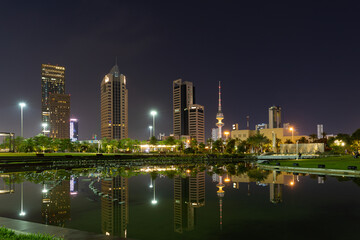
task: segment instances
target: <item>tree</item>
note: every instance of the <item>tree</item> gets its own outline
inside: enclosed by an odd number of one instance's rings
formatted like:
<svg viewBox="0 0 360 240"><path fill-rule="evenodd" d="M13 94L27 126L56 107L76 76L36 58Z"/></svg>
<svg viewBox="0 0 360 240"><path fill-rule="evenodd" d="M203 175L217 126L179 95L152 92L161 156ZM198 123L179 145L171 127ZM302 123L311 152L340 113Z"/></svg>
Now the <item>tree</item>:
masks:
<svg viewBox="0 0 360 240"><path fill-rule="evenodd" d="M225 149L226 153L232 154L235 150L235 139L229 139L227 142Z"/></svg>
<svg viewBox="0 0 360 240"><path fill-rule="evenodd" d="M195 151L193 152L197 152L198 148L198 144L196 139L194 138L192 138L190 142L190 148L191 148Z"/></svg>
<svg viewBox="0 0 360 240"><path fill-rule="evenodd" d="M351 135L352 140L360 140L360 129L357 129L352 135L352 137Z"/></svg>
<svg viewBox="0 0 360 240"><path fill-rule="evenodd" d="M293 144L293 143L290 139L286 139L285 144Z"/></svg>
<svg viewBox="0 0 360 240"><path fill-rule="evenodd" d="M199 142L198 149L200 152L204 152L205 151L205 147L206 147L204 143L202 141L200 144Z"/></svg>
<svg viewBox="0 0 360 240"><path fill-rule="evenodd" d="M248 138L247 141L250 146L254 148L255 152L261 152L264 150L264 146L265 147L269 148L269 145L271 141L265 136L263 134L257 133L257 134Z"/></svg>
<svg viewBox="0 0 360 240"><path fill-rule="evenodd" d="M73 144L70 139L60 139L60 141L59 145L60 151L64 152L67 151L69 152L73 150Z"/></svg>
<svg viewBox="0 0 360 240"><path fill-rule="evenodd" d="M214 141L212 148L214 150L218 152L223 152L223 143L222 139L217 139L219 140Z"/></svg>
<svg viewBox="0 0 360 240"><path fill-rule="evenodd" d="M150 139L150 144L153 145L157 145L157 140L155 136L152 136Z"/></svg>
<svg viewBox="0 0 360 240"><path fill-rule="evenodd" d="M308 143L309 142L305 137L301 137L298 141L300 143Z"/></svg>
<svg viewBox="0 0 360 240"><path fill-rule="evenodd" d="M310 133L309 138L312 139L313 144L317 139L317 134L311 134Z"/></svg>
<svg viewBox="0 0 360 240"><path fill-rule="evenodd" d="M175 145L176 143L175 138L173 136L169 136L164 142L165 145Z"/></svg>

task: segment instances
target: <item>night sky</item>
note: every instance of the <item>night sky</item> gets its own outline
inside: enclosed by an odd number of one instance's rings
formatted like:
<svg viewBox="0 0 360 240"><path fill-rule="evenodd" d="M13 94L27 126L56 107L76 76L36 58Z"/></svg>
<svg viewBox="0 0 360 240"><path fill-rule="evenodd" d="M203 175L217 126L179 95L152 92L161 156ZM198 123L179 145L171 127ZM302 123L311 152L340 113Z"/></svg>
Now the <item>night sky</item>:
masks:
<svg viewBox="0 0 360 240"><path fill-rule="evenodd" d="M18 104L20 100L26 101L24 135L29 138L41 132L41 63L49 63L66 67L66 92L71 94L71 116L79 119L80 139L90 139L93 133L100 134L100 84L104 75L108 73L114 64L117 55L120 72L126 75L129 92L129 137L142 140L149 137L148 127L152 121L149 110L157 109L156 130L169 135L172 131L172 81L178 78L193 82L196 88L196 103L204 105L206 113L206 137L210 137L210 133L216 122L218 81L222 81L225 130L230 128L236 121L242 129L246 127L246 116L250 115L251 129L257 124L268 121L268 108L272 105L280 105L283 110L283 122L290 122L303 134L316 133L316 124L323 123L325 133L351 133L360 127L360 112L358 107L360 83L360 18L358 1L281 1L176 1L155 2L121 1L0 1L0 131L12 131L20 135L20 111Z"/></svg>

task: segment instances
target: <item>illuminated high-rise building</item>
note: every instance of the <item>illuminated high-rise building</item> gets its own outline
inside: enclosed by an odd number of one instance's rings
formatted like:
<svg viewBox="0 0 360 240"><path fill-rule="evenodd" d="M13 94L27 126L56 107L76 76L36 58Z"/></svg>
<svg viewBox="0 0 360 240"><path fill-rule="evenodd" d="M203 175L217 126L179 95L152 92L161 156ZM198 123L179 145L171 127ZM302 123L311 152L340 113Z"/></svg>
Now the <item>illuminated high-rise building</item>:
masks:
<svg viewBox="0 0 360 240"><path fill-rule="evenodd" d="M50 93L49 96L49 110L50 114L49 115L50 137L52 138L65 139L69 139L70 137L70 94L64 94Z"/></svg>
<svg viewBox="0 0 360 240"><path fill-rule="evenodd" d="M219 80L219 94L218 107L218 111L216 117L216 118L218 121L216 124L216 125L218 128L218 133L217 137L218 139L222 139L222 128L224 125L225 124L221 121L224 119L224 116L222 112L221 99L221 84Z"/></svg>
<svg viewBox="0 0 360 240"><path fill-rule="evenodd" d="M128 138L128 90L126 86L126 77L119 72L119 68L116 63L115 66L111 69L110 73L106 74L101 83L101 136L102 138L106 137L108 139L123 139Z"/></svg>
<svg viewBox="0 0 360 240"><path fill-rule="evenodd" d="M108 196L101 198L101 225L102 233L106 235L115 236L122 238L127 238L127 228L129 219L128 200L129 202L128 189L128 179L124 177L117 176L112 178L106 178L101 180L101 192Z"/></svg>
<svg viewBox="0 0 360 240"><path fill-rule="evenodd" d="M48 182L44 187L42 199L42 206L41 210L43 221L46 224L64 227L66 221L70 220L71 216L70 209L71 209L70 202L70 194L69 181L65 180L60 183L56 182Z"/></svg>
<svg viewBox="0 0 360 240"><path fill-rule="evenodd" d="M189 135L191 139L195 139L199 143L204 143L205 145L205 125L204 127L205 121L205 117L204 106L203 106L196 104L191 104L193 105L189 105Z"/></svg>
<svg viewBox="0 0 360 240"><path fill-rule="evenodd" d="M65 94L65 67L52 65L48 64L41 64L41 100L42 123L50 123L50 109L49 105L50 103L49 94Z"/></svg>
<svg viewBox="0 0 360 240"><path fill-rule="evenodd" d="M275 128L281 128L281 107L279 106L273 106L269 108L269 127L270 129Z"/></svg>
<svg viewBox="0 0 360 240"><path fill-rule="evenodd" d="M72 118L70 120L70 138L72 142L78 141L79 139L78 123L78 119Z"/></svg>
<svg viewBox="0 0 360 240"><path fill-rule="evenodd" d="M184 179L180 176L176 176L174 179L174 231L179 233L183 233L183 231L189 231L194 230L196 223L196 208L201 208L199 207L205 206L205 171L196 174L196 176L186 176Z"/></svg>
<svg viewBox="0 0 360 240"><path fill-rule="evenodd" d="M189 112L188 110L190 105L195 104L195 88L192 82L184 81L182 79L178 79L173 82L173 134L176 136L189 135Z"/></svg>

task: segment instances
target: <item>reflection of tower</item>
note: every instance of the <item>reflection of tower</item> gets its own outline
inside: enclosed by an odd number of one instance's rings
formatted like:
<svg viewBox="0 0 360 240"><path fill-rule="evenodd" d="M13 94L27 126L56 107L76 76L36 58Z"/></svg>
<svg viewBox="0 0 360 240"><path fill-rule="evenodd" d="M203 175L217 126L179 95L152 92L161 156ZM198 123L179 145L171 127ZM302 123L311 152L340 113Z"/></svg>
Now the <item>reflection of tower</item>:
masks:
<svg viewBox="0 0 360 240"><path fill-rule="evenodd" d="M219 183L215 186L218 187L217 195L219 198L219 213L220 215L219 214L220 223L219 221L220 225L220 230L222 230L222 199L224 196L223 186L224 188L225 186L222 181L222 176L219 176Z"/></svg>
<svg viewBox="0 0 360 240"><path fill-rule="evenodd" d="M222 139L222 128L224 125L225 124L221 121L224 119L224 116L222 112L221 103L221 89L220 80L219 83L219 100L218 111L216 117L216 118L218 121L216 124L216 125L218 128L218 134L217 138L220 139Z"/></svg>
<svg viewBox="0 0 360 240"><path fill-rule="evenodd" d="M79 182L78 184L79 178L77 177L71 176L70 181L70 195L76 195L78 194Z"/></svg>
<svg viewBox="0 0 360 240"><path fill-rule="evenodd" d="M127 234L128 214L128 179L123 177L117 176L117 177L102 179L101 182L101 191L104 195L101 199L101 228L103 234L116 236L126 238Z"/></svg>
<svg viewBox="0 0 360 240"><path fill-rule="evenodd" d="M277 203L281 203L282 201L282 184L272 183L270 183L270 201L275 204Z"/></svg>
<svg viewBox="0 0 360 240"><path fill-rule="evenodd" d="M189 176L185 178L178 176L174 178L174 231L180 233L184 231L192 231L195 227L195 221L196 209L205 205L205 171L197 173L195 177Z"/></svg>
<svg viewBox="0 0 360 240"><path fill-rule="evenodd" d="M9 194L14 193L15 187L14 179L12 175L0 175L0 194Z"/></svg>
<svg viewBox="0 0 360 240"><path fill-rule="evenodd" d="M42 205L42 213L43 223L51 225L64 226L65 222L71 218L70 209L70 202L69 181L65 180L60 183L56 185L49 191L43 192Z"/></svg>

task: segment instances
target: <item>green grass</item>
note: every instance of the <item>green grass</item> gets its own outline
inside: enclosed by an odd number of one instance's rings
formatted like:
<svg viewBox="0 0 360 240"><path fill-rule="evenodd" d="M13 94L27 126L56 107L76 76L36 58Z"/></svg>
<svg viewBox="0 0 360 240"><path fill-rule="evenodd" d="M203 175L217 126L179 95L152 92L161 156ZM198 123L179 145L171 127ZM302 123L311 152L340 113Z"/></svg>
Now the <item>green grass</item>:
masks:
<svg viewBox="0 0 360 240"><path fill-rule="evenodd" d="M40 234L18 234L16 233L12 230L2 227L0 227L0 239L3 240L59 240L64 238L56 238L52 236Z"/></svg>
<svg viewBox="0 0 360 240"><path fill-rule="evenodd" d="M280 160L272 161L271 160L270 165L274 165L278 162L280 162L281 166L288 166L293 167L293 163L298 163L300 168L318 168L319 163L320 164L324 164L326 169L336 169L347 170L348 165L349 166L357 166L360 171L360 158L356 159L354 158L350 155L344 155L346 156L331 157L327 157L315 159L310 159L288 160Z"/></svg>

